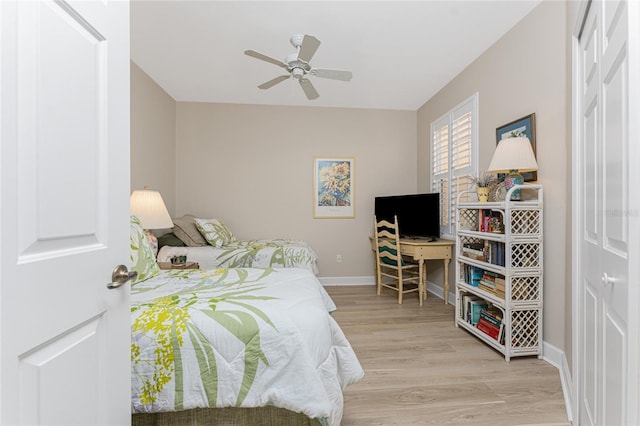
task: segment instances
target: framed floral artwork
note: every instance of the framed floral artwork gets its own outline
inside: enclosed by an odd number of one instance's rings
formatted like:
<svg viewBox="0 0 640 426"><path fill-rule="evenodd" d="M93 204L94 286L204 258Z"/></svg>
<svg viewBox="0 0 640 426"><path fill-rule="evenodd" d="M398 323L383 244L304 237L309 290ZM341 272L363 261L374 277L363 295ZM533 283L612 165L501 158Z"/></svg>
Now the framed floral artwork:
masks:
<svg viewBox="0 0 640 426"><path fill-rule="evenodd" d="M354 191L354 158L346 157L316 157L314 160L314 178L313 183L314 198L314 207L313 218L355 218Z"/></svg>

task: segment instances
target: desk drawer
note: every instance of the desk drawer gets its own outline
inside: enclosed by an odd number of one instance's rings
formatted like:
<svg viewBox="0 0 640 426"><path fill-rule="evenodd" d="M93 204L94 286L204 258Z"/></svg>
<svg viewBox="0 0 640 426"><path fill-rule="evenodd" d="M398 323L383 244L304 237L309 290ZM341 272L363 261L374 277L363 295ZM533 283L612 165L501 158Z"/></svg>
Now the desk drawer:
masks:
<svg viewBox="0 0 640 426"><path fill-rule="evenodd" d="M436 246L421 246L405 245L401 244L401 254L411 256L416 259L452 259L452 251L450 245Z"/></svg>

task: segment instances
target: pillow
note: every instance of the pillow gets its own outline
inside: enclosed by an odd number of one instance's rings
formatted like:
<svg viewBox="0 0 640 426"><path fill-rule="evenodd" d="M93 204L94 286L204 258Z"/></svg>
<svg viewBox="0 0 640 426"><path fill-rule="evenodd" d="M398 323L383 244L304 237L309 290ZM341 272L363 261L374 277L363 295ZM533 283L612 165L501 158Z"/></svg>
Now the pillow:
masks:
<svg viewBox="0 0 640 426"><path fill-rule="evenodd" d="M173 233L168 233L158 237L158 247L161 248L164 246L181 247L185 246L185 243L180 239Z"/></svg>
<svg viewBox="0 0 640 426"><path fill-rule="evenodd" d="M199 231L196 226L194 216L188 214L178 218L172 219L174 226L172 229L173 233L188 246L192 247L201 246L207 246L207 241Z"/></svg>
<svg viewBox="0 0 640 426"><path fill-rule="evenodd" d="M200 219L196 218L195 221L197 229L198 229L210 245L217 247L222 247L236 240L234 236L227 226L219 219Z"/></svg>
<svg viewBox="0 0 640 426"><path fill-rule="evenodd" d="M130 227L130 244L131 252L130 254L131 270L138 273L137 277L132 279L132 284L143 281L154 276L159 273L159 268L154 256L152 248L147 236L141 226L139 219L135 216L131 216Z"/></svg>

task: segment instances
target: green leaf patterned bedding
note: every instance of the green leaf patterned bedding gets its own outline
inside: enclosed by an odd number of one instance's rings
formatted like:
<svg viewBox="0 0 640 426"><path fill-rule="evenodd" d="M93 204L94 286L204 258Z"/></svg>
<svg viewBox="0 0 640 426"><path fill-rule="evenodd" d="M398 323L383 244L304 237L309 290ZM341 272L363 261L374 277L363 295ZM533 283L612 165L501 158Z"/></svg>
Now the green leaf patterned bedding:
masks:
<svg viewBox="0 0 640 426"><path fill-rule="evenodd" d="M314 274L318 274L317 263L317 256L306 242L302 241L282 239L258 240L251 240L233 241L221 247L206 246L198 247L177 247L165 246L160 249L157 259L160 262L168 262L174 256L186 255L189 261L198 262L203 269L209 269L219 267L225 267L232 268L236 267L277 268L290 268L294 267L310 269Z"/></svg>
<svg viewBox="0 0 640 426"><path fill-rule="evenodd" d="M346 386L359 380L364 373L348 341L330 313L336 307L315 276L306 269L221 268L210 270L180 270L162 271L156 276L132 287L131 307L132 413L175 411L201 407L252 407L272 405L303 413L328 425L340 425L343 407L342 391Z"/></svg>

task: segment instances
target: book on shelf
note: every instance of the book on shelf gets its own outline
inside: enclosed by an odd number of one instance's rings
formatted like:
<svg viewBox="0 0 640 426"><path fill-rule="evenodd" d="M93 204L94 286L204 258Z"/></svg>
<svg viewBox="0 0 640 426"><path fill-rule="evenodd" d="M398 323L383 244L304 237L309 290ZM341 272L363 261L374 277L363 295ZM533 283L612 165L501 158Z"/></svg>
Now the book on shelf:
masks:
<svg viewBox="0 0 640 426"><path fill-rule="evenodd" d="M485 253L486 261L489 263L500 266L505 266L505 247L504 243L493 241L486 241L485 246Z"/></svg>
<svg viewBox="0 0 640 426"><path fill-rule="evenodd" d="M477 260L484 261L485 259L485 252L482 246L481 245L479 249L475 244L473 245L463 245L462 250L462 254L467 257Z"/></svg>
<svg viewBox="0 0 640 426"><path fill-rule="evenodd" d="M464 264L464 282L472 286L477 287L483 274L483 269L470 265Z"/></svg>
<svg viewBox="0 0 640 426"><path fill-rule="evenodd" d="M497 261L496 264L500 266L505 266L505 244L503 243L497 243L496 250L496 257Z"/></svg>
<svg viewBox="0 0 640 426"><path fill-rule="evenodd" d="M478 288L483 290L489 293L497 295L495 288L487 285L481 281L478 286Z"/></svg>
<svg viewBox="0 0 640 426"><path fill-rule="evenodd" d="M482 209L478 211L478 217L477 230L480 232L504 233L504 226L501 213L497 211L495 211L488 209Z"/></svg>
<svg viewBox="0 0 640 426"><path fill-rule="evenodd" d="M483 273L482 279L489 283L493 286L495 286L495 282L499 275L496 273L491 271L485 270Z"/></svg>
<svg viewBox="0 0 640 426"><path fill-rule="evenodd" d="M470 322L472 325L476 325L480 319L481 312L484 308L488 307L488 303L483 299L479 298L480 299L471 300L469 303Z"/></svg>
<svg viewBox="0 0 640 426"><path fill-rule="evenodd" d="M472 298L476 298L478 297L470 294L464 294L461 299L461 305L462 317L465 321L470 322L469 311L469 302Z"/></svg>
<svg viewBox="0 0 640 426"><path fill-rule="evenodd" d="M472 286L477 287L487 292L495 295L501 298L505 297L505 278L497 273L469 265L464 265L464 279L466 283Z"/></svg>
<svg viewBox="0 0 640 426"><path fill-rule="evenodd" d="M485 317L480 317L478 323L476 324L476 328L486 334L490 337L499 342L504 328L504 324L497 325L491 322Z"/></svg>
<svg viewBox="0 0 640 426"><path fill-rule="evenodd" d="M482 310L481 311L479 320L484 319L499 327L500 326L502 325L502 319L498 318L493 315L486 308Z"/></svg>
<svg viewBox="0 0 640 426"><path fill-rule="evenodd" d="M505 247L504 243L495 241L484 240L482 243L464 243L461 249L462 255L469 258L485 262L499 266L505 266Z"/></svg>
<svg viewBox="0 0 640 426"><path fill-rule="evenodd" d="M462 306L461 305L463 319L467 322L472 323L472 303L483 301L481 297L468 293L463 295L461 300Z"/></svg>
<svg viewBox="0 0 640 426"><path fill-rule="evenodd" d="M505 297L505 279L502 277L497 276L495 280L495 287L496 295L504 299Z"/></svg>
<svg viewBox="0 0 640 426"><path fill-rule="evenodd" d="M480 330L486 332L487 327L493 329L490 334L492 337L495 335L495 329L497 326L499 330L497 336L499 337L493 337L502 344L504 344L504 332L505 332L503 320L503 315L502 311L494 306L489 306L482 310L481 313L480 319L483 323L488 322L494 325L489 327L485 324L481 325L480 329L484 328L486 330Z"/></svg>

